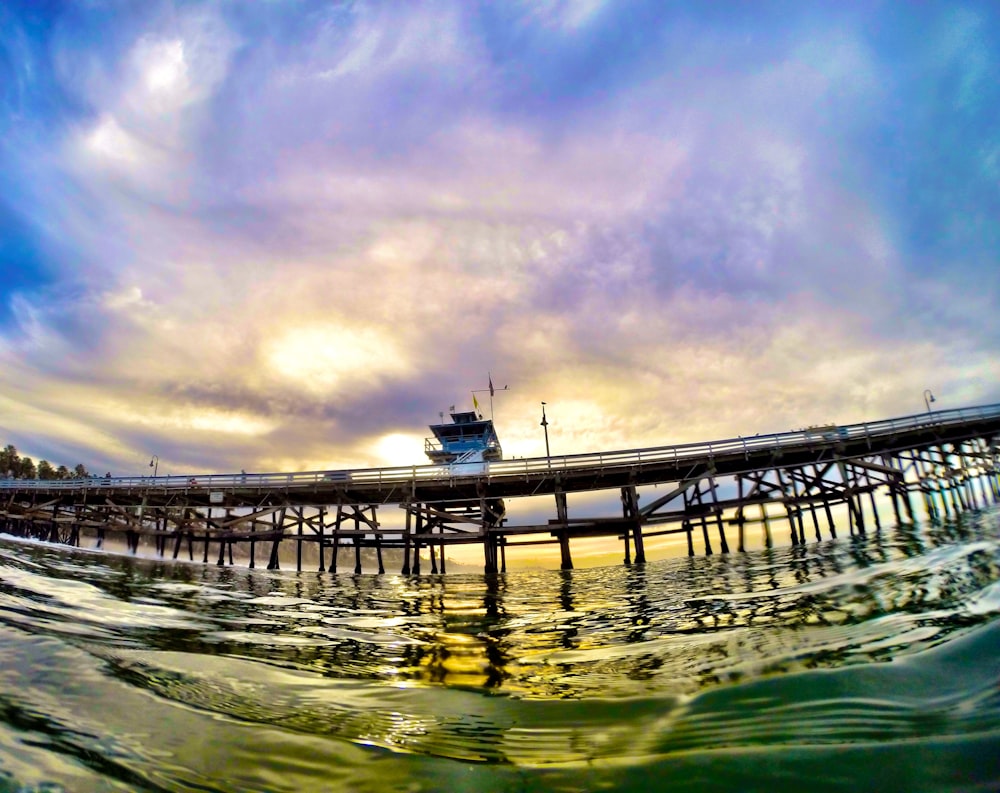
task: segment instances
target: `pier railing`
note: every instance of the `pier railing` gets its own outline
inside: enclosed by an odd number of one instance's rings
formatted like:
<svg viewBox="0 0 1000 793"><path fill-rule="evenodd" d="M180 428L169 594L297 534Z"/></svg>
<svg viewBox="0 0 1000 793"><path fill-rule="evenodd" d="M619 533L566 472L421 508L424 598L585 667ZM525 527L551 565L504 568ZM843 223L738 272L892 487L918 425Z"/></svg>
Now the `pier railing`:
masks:
<svg viewBox="0 0 1000 793"><path fill-rule="evenodd" d="M86 490L112 488L119 489L215 490L250 488L292 490L334 485L375 487L451 481L468 478L521 477L563 471L606 470L617 468L700 460L798 448L824 448L860 440L881 441L902 433L926 430L938 431L975 421L1000 419L1000 403L985 406L938 411L878 421L809 428L793 431L686 444L579 454L445 465L430 464L380 468L273 473L200 474L120 477L93 477L85 479L45 480L0 479L0 490Z"/></svg>

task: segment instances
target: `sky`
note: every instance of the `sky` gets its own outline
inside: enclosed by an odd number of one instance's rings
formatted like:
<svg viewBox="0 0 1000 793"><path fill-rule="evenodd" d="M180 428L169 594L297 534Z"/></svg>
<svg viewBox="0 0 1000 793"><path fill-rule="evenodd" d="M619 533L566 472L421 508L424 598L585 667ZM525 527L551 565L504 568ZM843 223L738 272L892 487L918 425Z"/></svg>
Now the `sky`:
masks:
<svg viewBox="0 0 1000 793"><path fill-rule="evenodd" d="M498 389L491 408L507 458L545 454L540 402L545 402L552 455L664 445L919 413L929 388L939 410L1000 402L1000 10L995 2L603 2L596 0L372 2L158 2L6 0L0 7L0 440L37 459L123 475L144 474L155 454L159 473L312 470L421 463L427 426L452 407L472 409L472 391L489 416L489 378Z"/></svg>

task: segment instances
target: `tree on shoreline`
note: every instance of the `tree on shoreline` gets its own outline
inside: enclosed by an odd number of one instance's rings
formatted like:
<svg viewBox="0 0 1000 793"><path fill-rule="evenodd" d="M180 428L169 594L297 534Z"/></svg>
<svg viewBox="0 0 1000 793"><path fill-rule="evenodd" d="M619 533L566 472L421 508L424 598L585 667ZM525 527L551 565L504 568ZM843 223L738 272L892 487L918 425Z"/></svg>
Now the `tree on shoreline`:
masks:
<svg viewBox="0 0 1000 793"><path fill-rule="evenodd" d="M60 465L56 468L46 460L40 460L37 465L30 457L21 457L15 446L9 444L0 451L0 477L20 479L30 479L51 480L81 478L88 478L90 475L82 464L77 464L71 472L65 465Z"/></svg>

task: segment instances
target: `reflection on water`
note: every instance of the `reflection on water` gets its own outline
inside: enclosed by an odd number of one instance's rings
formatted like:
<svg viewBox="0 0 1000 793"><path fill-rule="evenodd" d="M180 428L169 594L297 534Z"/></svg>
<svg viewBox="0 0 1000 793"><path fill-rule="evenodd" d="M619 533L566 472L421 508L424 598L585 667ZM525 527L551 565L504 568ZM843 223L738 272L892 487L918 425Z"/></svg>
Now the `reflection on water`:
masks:
<svg viewBox="0 0 1000 793"><path fill-rule="evenodd" d="M912 768L882 789L943 789L968 783L987 789L999 786L1000 699L997 652L1000 648L1000 549L997 512L929 527L905 526L864 537L726 556L684 558L640 566L508 574L410 577L285 573L167 563L0 540L0 632L6 656L0 681L0 792L45 784L68 790L221 790L386 789L394 779L410 789L465 789L649 788L647 775L670 776L681 788L694 778L674 775L715 758L699 789L731 789L760 774L761 753L780 746L789 790L808 779L813 789L858 789L859 775L895 756L909 756ZM816 777L815 758L847 747L857 754L852 771L837 765ZM960 763L961 779L935 763ZM915 771L912 746L921 745Z"/></svg>

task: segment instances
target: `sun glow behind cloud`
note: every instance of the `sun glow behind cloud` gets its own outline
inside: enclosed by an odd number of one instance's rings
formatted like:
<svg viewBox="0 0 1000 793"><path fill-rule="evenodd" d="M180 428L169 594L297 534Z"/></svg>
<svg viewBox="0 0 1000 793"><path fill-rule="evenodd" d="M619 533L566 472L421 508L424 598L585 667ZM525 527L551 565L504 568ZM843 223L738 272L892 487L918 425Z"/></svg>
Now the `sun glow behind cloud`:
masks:
<svg viewBox="0 0 1000 793"><path fill-rule="evenodd" d="M354 392L367 390L377 385L380 380L395 377L405 377L412 369L395 339L378 329L330 323L322 325L293 326L283 331L275 338L265 341L263 351L263 363L270 371L301 389L332 399Z"/></svg>

